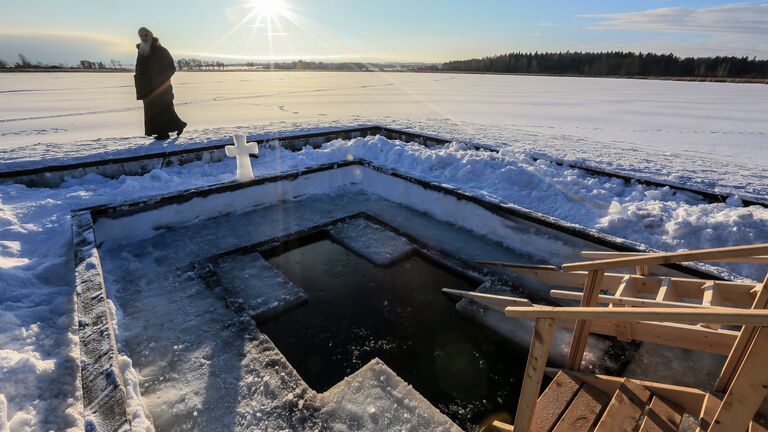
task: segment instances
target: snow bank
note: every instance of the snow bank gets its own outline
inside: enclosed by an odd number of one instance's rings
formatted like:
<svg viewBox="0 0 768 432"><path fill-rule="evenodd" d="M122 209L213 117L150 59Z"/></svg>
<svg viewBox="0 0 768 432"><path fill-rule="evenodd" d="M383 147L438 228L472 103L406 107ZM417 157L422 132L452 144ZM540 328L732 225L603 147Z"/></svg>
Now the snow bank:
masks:
<svg viewBox="0 0 768 432"><path fill-rule="evenodd" d="M329 162L351 157L370 160L378 165L462 190L487 199L514 204L590 228L666 251L768 242L768 209L759 206L735 207L728 204L710 204L702 199L668 189L628 184L616 178L592 176L581 170L541 160L537 162L505 152L500 154L473 151L451 144L432 150L416 145L390 141L381 137L332 142L315 151L305 151L294 155L300 162L310 158ZM751 265L722 264L724 267L754 279L762 278L766 269ZM283 164L287 158L281 154Z"/></svg>

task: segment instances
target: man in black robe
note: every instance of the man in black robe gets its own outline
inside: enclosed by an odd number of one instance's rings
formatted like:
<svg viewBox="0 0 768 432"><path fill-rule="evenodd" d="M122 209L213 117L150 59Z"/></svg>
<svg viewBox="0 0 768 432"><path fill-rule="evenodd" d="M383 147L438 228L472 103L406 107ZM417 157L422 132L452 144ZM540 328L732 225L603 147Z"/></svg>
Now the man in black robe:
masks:
<svg viewBox="0 0 768 432"><path fill-rule="evenodd" d="M135 83L137 99L143 101L144 113L145 135L150 136L155 135L155 139L161 140L170 139L170 132L176 132L179 137L187 125L176 113L173 102L174 97L171 79L176 70L174 61L168 50L161 45L158 40L149 29L142 27L138 32L141 43L137 44L138 54L136 64Z"/></svg>

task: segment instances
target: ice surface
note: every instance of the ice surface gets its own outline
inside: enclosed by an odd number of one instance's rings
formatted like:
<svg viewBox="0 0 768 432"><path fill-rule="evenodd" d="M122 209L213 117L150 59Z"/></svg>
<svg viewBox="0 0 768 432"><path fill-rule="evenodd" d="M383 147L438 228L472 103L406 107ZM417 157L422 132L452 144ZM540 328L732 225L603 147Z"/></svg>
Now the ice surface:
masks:
<svg viewBox="0 0 768 432"><path fill-rule="evenodd" d="M370 261L380 266L387 266L413 251L413 246L410 241L382 226L373 223L363 218L358 218L335 225L328 230L332 238L354 252L364 257Z"/></svg>
<svg viewBox="0 0 768 432"><path fill-rule="evenodd" d="M462 431L453 422L433 406L408 384L401 379L380 360L375 359L320 396L320 402L325 405L318 415L326 430L341 431Z"/></svg>
<svg viewBox="0 0 768 432"><path fill-rule="evenodd" d="M297 287L269 263L258 253L243 255L236 255L219 259L215 265L218 277L222 284L227 301L240 303L246 314L258 322L275 316L306 301L307 297L303 290Z"/></svg>
<svg viewBox="0 0 768 432"><path fill-rule="evenodd" d="M283 424L285 416L281 411L293 407L288 419L310 430L312 409L298 408L314 405L305 386L274 347L266 338L252 338L253 329L243 326L242 318L230 309L194 275L185 273L190 264L206 257L364 211L403 231L418 230L420 237L435 247L460 255L491 256L518 262L530 262L531 256L494 242L488 242L468 231L367 193L341 190L332 195L312 195L301 200L260 207L246 213L232 214L165 231L153 237L132 243L104 244L102 259L108 287L118 308L118 341L142 379L140 385L141 394L158 430L187 430L211 424L218 418L235 418L236 431ZM380 410L382 418L395 415ZM356 416L352 413L334 422Z"/></svg>
<svg viewBox="0 0 768 432"><path fill-rule="evenodd" d="M735 207L736 199L727 204L711 204L667 190L627 184L614 179L588 176L582 171L543 161L533 163L528 152L545 146L557 154L584 152L623 167L638 167L651 176L681 178L690 184L725 185L756 190L768 190L763 169L757 170L729 162L672 153L649 159L622 144L608 146L587 140L525 132L503 125L467 125L443 121L413 120L414 129L437 133L444 129L451 134L507 147L499 154L468 151L458 144L432 149L376 138L334 142L321 149L292 153L281 150L266 150L252 166L259 176L358 157L499 202L515 204L664 250L768 242L768 210L757 207ZM0 185L0 375L0 393L6 398L8 422L45 430L82 430L82 417L77 392L77 345L72 326L72 277L70 210L230 181L235 168L234 159L212 164L199 163L155 170L146 175L112 180L93 175L67 181L56 189L29 188L19 185ZM406 216L419 237L469 258L541 263L543 250L554 261L579 258L573 251L552 239L531 243L537 236L521 230L510 238L521 250L511 251L503 245L467 232L442 240L453 228L413 211ZM39 157L50 150L75 155L96 151L131 152L169 148L164 143L146 147L144 139L119 138L63 147L52 144L30 145L26 157ZM344 199L317 205L316 215L291 213L290 221L318 222L318 215L345 216L341 210L351 201ZM223 247L229 248L253 242L255 225L241 226ZM206 241L225 241L214 236L195 242L196 233L188 231L188 236L177 239L179 249L195 254ZM402 215L371 203L356 210L377 209L377 217L401 229ZM765 267L729 265L730 269L762 280ZM3 135L12 131L21 121L1 125ZM222 131L201 131L199 137L223 136ZM199 357L187 357L193 366L200 364ZM160 253L158 260L172 261ZM156 281L166 280L161 272ZM120 330L129 334L130 326ZM108 120L97 116L97 122Z"/></svg>

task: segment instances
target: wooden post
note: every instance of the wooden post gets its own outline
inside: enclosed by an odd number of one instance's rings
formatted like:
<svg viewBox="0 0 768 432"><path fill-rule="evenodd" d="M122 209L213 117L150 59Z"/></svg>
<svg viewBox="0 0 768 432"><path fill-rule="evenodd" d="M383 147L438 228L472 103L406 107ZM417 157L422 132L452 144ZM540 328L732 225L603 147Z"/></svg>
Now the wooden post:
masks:
<svg viewBox="0 0 768 432"><path fill-rule="evenodd" d="M725 393L731 385L735 377L738 367L744 360L747 349L752 345L757 328L744 326L741 331L727 359L716 383L714 390L718 392ZM768 274L763 282L755 287L756 294L752 305L752 309L763 309L768 308Z"/></svg>
<svg viewBox="0 0 768 432"><path fill-rule="evenodd" d="M631 342L632 338L631 325L626 321L620 320L613 322L616 333L616 337L619 341L626 342ZM635 294L631 292L632 287L632 279L628 274L621 283L615 294L618 297L631 297ZM612 303L608 305L609 308L618 307L627 307L624 305Z"/></svg>
<svg viewBox="0 0 768 432"><path fill-rule="evenodd" d="M755 414L758 410L768 392L768 376L765 372L765 360L768 356L768 329L761 327L758 328L753 341L735 377L731 386L728 390L708 432L721 432L746 431Z"/></svg>
<svg viewBox="0 0 768 432"><path fill-rule="evenodd" d="M576 321L572 340L570 346L566 368L570 370L578 371L580 368L590 330L591 321L581 319ZM581 306L586 307L591 307L597 305L600 292L601 283L604 273L603 269L597 269L589 272L586 278Z"/></svg>
<svg viewBox="0 0 768 432"><path fill-rule="evenodd" d="M540 388L543 377L550 348L555 329L555 323L553 319L537 319L535 323L535 327L526 364L526 368L515 418L515 423L514 428L515 432L529 432L531 425Z"/></svg>
<svg viewBox="0 0 768 432"><path fill-rule="evenodd" d="M672 283L672 278L668 277L664 277L661 282L659 290L657 293L656 300L659 301L673 301L676 297Z"/></svg>

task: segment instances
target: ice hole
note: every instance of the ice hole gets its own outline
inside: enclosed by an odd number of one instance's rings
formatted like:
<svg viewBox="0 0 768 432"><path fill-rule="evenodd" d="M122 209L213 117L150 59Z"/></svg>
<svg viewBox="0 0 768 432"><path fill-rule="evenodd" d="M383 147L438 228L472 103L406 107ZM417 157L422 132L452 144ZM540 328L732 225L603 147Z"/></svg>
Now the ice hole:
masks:
<svg viewBox="0 0 768 432"><path fill-rule="evenodd" d="M415 251L390 266L380 266L364 258L357 250L353 251L329 238L312 238L308 244L295 241L287 251L282 248L266 253L267 260L307 294L306 303L259 325L260 330L268 336L309 386L316 391L325 392L375 358L379 359L441 411L464 429L471 430L486 418L515 406L527 353L525 349L475 321L466 319L458 312L454 301L439 290L445 287L473 291L480 283L439 264ZM357 220L352 226L362 227L367 223Z"/></svg>

